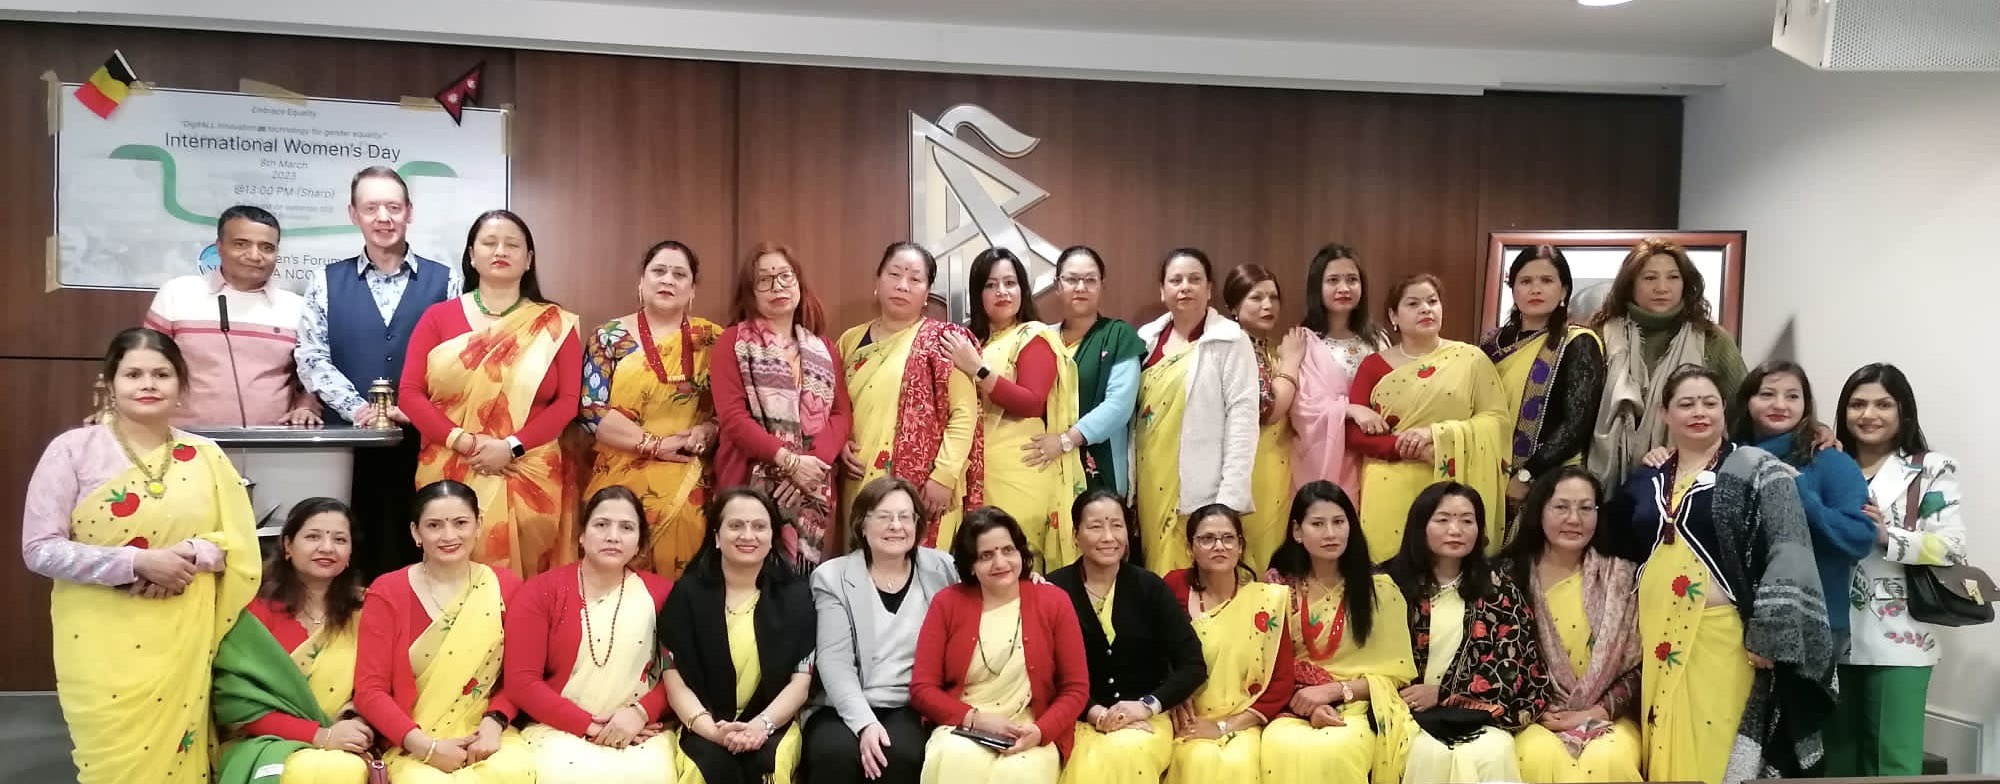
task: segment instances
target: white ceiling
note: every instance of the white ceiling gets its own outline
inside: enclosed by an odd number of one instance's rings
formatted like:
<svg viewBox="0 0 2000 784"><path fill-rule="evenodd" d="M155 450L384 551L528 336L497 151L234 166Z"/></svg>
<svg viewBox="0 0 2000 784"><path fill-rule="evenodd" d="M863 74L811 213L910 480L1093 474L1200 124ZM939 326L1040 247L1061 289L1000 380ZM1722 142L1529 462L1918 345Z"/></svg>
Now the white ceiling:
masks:
<svg viewBox="0 0 2000 784"><path fill-rule="evenodd" d="M592 0L626 5L847 18L1231 38L1492 49L1708 57L1738 55L1769 44L1774 6L1766 0L1637 0L1615 7L1584 7L1571 0Z"/></svg>

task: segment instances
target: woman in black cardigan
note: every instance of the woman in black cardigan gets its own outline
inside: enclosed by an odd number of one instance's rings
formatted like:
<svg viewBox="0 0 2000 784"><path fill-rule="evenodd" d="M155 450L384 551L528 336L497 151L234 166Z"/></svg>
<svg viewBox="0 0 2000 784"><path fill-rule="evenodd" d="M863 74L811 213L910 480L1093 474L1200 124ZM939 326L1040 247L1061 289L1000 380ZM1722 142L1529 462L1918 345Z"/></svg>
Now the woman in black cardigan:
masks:
<svg viewBox="0 0 2000 784"><path fill-rule="evenodd" d="M1082 627L1091 681L1091 702L1077 728L1074 750L1064 768L1062 781L1096 784L1157 784L1171 759L1173 732L1167 712L1189 697L1206 680L1207 670L1199 641L1186 615L1161 578L1126 561L1129 511L1115 491L1094 488L1075 499L1071 509L1080 560L1048 575L1049 582L1069 593Z"/></svg>
<svg viewBox="0 0 2000 784"><path fill-rule="evenodd" d="M683 726L679 745L684 757L698 769L705 784L745 784L767 781L790 784L799 759L799 733L794 721L809 693L811 655L815 641L815 615L807 583L793 574L772 542L775 521L783 519L773 498L753 488L723 490L706 509L706 530L700 549L665 602L657 626L668 665L666 685L669 702ZM755 684L739 684L738 674L755 674Z"/></svg>

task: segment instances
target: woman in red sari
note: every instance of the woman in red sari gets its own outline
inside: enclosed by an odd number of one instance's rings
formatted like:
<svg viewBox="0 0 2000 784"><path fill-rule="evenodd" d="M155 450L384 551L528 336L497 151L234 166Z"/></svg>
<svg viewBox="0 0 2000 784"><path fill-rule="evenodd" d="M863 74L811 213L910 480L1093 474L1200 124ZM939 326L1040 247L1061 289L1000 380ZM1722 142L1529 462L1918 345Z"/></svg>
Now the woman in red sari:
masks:
<svg viewBox="0 0 2000 784"><path fill-rule="evenodd" d="M984 505L984 462L979 393L971 377L956 371L944 337L954 335L973 340L966 328L924 317L925 302L936 277L936 261L928 251L911 241L890 244L877 268L875 286L878 318L848 330L838 341L854 411L853 429L840 460L848 481L842 493L842 509L850 508L859 489L880 476L894 474L921 488L923 513L931 520L924 546L952 541L962 511Z"/></svg>
<svg viewBox="0 0 2000 784"><path fill-rule="evenodd" d="M840 354L826 337L824 311L789 247L764 242L739 269L730 327L723 331L711 355L711 383L721 435L716 447L715 472L718 487L753 486L771 493L791 520L780 532L783 555L806 571L825 560L834 542L832 519L836 498L832 467L848 438L853 418Z"/></svg>
<svg viewBox="0 0 2000 784"><path fill-rule="evenodd" d="M423 439L415 484L421 487L445 478L471 486L485 503L481 512L483 536L473 552L477 561L529 577L568 560L569 516L575 508L571 471L557 441L566 424L577 416L584 354L577 332L578 317L547 300L539 289L533 238L522 218L506 210L482 213L471 225L462 262L467 295L432 306L414 328L407 355L414 359L403 366L399 404Z"/></svg>

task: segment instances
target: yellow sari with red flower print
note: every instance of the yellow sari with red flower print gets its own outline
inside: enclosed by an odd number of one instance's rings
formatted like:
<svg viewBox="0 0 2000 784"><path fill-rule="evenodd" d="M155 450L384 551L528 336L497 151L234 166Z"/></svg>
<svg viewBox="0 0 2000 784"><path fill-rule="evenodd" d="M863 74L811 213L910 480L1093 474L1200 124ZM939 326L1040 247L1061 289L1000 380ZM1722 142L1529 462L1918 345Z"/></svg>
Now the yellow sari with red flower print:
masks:
<svg viewBox="0 0 2000 784"><path fill-rule="evenodd" d="M1080 452L1072 451L1041 467L1031 467L1023 459L1023 450L1035 436L1064 433L1075 425L1080 413L1075 360L1062 347L1060 328L1035 322L1020 323L991 336L983 348L983 359L994 374L1013 379L1019 354L1034 338L1043 337L1056 356L1057 377L1047 396L1045 415L1040 418L1011 417L990 400L983 403L986 462L986 502L1007 511L1022 527L1034 552L1028 568L1044 573L1070 564L1078 558L1069 503L1086 488Z"/></svg>
<svg viewBox="0 0 2000 784"><path fill-rule="evenodd" d="M565 338L577 328L577 316L549 303L527 303L487 326L443 341L425 357L427 378L435 404L452 421L471 433L512 434L527 422L534 399ZM557 440L527 450L507 471L492 476L473 473L468 462L443 441L425 441L415 477L418 488L445 478L469 485L479 496L482 536L473 556L481 563L512 570L525 578L573 560L573 514L577 505L569 470Z"/></svg>
<svg viewBox="0 0 2000 784"><path fill-rule="evenodd" d="M1373 562L1383 563L1401 549L1408 510L1421 490L1439 481L1457 481L1478 491L1484 503L1488 554L1495 554L1505 541L1504 479L1506 428L1512 421L1498 373L1483 351L1467 343L1443 340L1437 349L1391 370L1375 384L1368 404L1383 415L1397 434L1424 427L1432 428L1434 458L1430 461L1366 459L1362 469L1361 517Z"/></svg>
<svg viewBox="0 0 2000 784"><path fill-rule="evenodd" d="M70 737L80 784L118 784L141 781L208 781L211 771L214 737L209 710L213 652L257 591L261 571L252 510L240 476L219 447L177 432L171 442L137 458L147 467L171 462L159 499L141 492L149 480L135 465L87 494L71 514L71 539L77 543L106 547L166 547L194 537L216 544L224 555L223 572L197 574L181 594L163 599L136 598L123 588L56 580L51 597L56 690Z"/></svg>
<svg viewBox="0 0 2000 784"><path fill-rule="evenodd" d="M1187 703L1197 720L1214 723L1252 708L1271 684L1284 636L1291 593L1287 586L1247 581L1239 586L1236 596L1212 611L1196 615L1190 621L1201 642L1209 677ZM1212 782L1255 782L1261 780L1262 766L1261 743L1262 727L1240 730L1218 740L1176 738L1166 784L1208 784Z"/></svg>
<svg viewBox="0 0 2000 784"><path fill-rule="evenodd" d="M593 422L594 406L619 413L653 435L668 436L713 419L714 409L709 380L712 349L721 331L712 321L690 316L684 330L664 330L654 335L656 353L666 377L662 381L629 325L615 320L600 327L586 346L585 418ZM704 529L702 511L712 479L706 461L697 457L684 462L658 460L599 444L590 481L583 494L586 498L609 486L623 486L641 497L649 523L650 547L635 560L633 568L652 571L672 579L678 578L699 549Z"/></svg>
<svg viewBox="0 0 2000 784"><path fill-rule="evenodd" d="M1744 627L1737 608L1730 603L1708 604L1709 592L1720 589L1683 534L1655 546L1644 566L1638 588L1640 639L1642 643L1641 687L1647 776L1651 780L1721 783L1737 739L1738 727L1756 675L1744 644Z"/></svg>
<svg viewBox="0 0 2000 784"><path fill-rule="evenodd" d="M466 738L476 733L499 683L503 651L502 614L504 607L498 580L490 567L474 563L465 586L441 608L431 624L412 642L408 651L418 693L410 717L429 737L440 739ZM480 784L528 784L534 781L535 768L531 751L517 730L508 727L501 735L499 750L489 758L447 774L422 761L420 755L408 755L398 745L382 755L391 782L476 782Z"/></svg>

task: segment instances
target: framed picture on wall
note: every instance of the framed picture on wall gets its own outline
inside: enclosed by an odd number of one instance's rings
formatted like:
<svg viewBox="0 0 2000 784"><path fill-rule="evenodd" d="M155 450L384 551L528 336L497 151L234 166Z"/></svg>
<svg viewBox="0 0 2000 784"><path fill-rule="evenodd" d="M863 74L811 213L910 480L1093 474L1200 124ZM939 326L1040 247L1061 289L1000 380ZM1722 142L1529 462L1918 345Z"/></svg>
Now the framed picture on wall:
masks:
<svg viewBox="0 0 2000 784"><path fill-rule="evenodd" d="M1571 269L1574 285L1570 300L1570 318L1576 322L1586 322L1597 313L1608 296L1619 268L1633 246L1647 237L1663 237L1682 246L1703 278L1705 298L1717 323L1734 335L1740 335L1745 231L1554 230L1493 232L1490 236L1485 290L1480 319L1483 331L1500 327L1514 306L1511 288L1507 285L1508 267L1521 251L1546 243L1561 250Z"/></svg>

